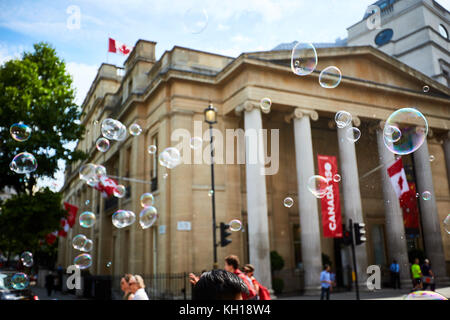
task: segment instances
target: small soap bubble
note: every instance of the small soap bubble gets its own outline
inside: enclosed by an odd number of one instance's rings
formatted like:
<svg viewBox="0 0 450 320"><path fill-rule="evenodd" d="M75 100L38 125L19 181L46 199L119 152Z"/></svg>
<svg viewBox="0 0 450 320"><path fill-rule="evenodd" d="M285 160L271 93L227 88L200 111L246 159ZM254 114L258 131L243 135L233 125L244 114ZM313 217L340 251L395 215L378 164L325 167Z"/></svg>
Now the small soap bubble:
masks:
<svg viewBox="0 0 450 320"><path fill-rule="evenodd" d="M342 79L342 74L340 70L338 68L334 66L330 66L325 69L320 73L319 80L319 84L324 88L330 89L335 88L339 85Z"/></svg>
<svg viewBox="0 0 450 320"><path fill-rule="evenodd" d="M241 221L237 219L234 219L229 222L230 230L234 232L240 231L242 227L242 223Z"/></svg>
<svg viewBox="0 0 450 320"><path fill-rule="evenodd" d="M322 198L326 196L328 184L328 180L325 178L319 175L313 175L315 176L311 176L308 180L307 187L310 192L317 198Z"/></svg>
<svg viewBox="0 0 450 320"><path fill-rule="evenodd" d="M213 190L209 190L208 194L209 198L210 196L211 198L214 193L214 191Z"/></svg>
<svg viewBox="0 0 450 320"><path fill-rule="evenodd" d="M207 27L209 18L206 9L198 7L194 7L187 10L184 15L183 20L185 30L193 34L199 34Z"/></svg>
<svg viewBox="0 0 450 320"><path fill-rule="evenodd" d="M113 191L113 195L118 198L123 198L126 194L126 187L123 185L118 185Z"/></svg>
<svg viewBox="0 0 450 320"><path fill-rule="evenodd" d="M262 98L260 102L261 111L263 111L265 113L269 113L271 109L272 102L271 99L267 98Z"/></svg>
<svg viewBox="0 0 450 320"><path fill-rule="evenodd" d="M10 133L13 139L19 142L23 142L28 140L30 138L32 131L32 129L28 126L22 123L14 123L10 128Z"/></svg>
<svg viewBox="0 0 450 320"><path fill-rule="evenodd" d="M86 207L87 206L90 204L90 200L86 200L85 203Z"/></svg>
<svg viewBox="0 0 450 320"><path fill-rule="evenodd" d="M179 150L176 148L170 147L163 150L158 157L160 165L169 169L173 169L174 168L181 163L181 156Z"/></svg>
<svg viewBox="0 0 450 320"><path fill-rule="evenodd" d="M443 223L445 231L449 234L450 234L450 214L444 219Z"/></svg>
<svg viewBox="0 0 450 320"><path fill-rule="evenodd" d="M24 152L17 154L13 159L10 164L10 169L16 173L19 174L25 174L33 172L36 170L38 165L36 159L33 154L27 152Z"/></svg>
<svg viewBox="0 0 450 320"><path fill-rule="evenodd" d="M109 150L110 146L110 144L109 140L103 137L100 137L96 142L96 146L97 150L101 152L105 152Z"/></svg>
<svg viewBox="0 0 450 320"><path fill-rule="evenodd" d="M344 128L351 124L352 120L352 118L351 114L345 111L340 111L336 113L335 117L335 121L338 128Z"/></svg>
<svg viewBox="0 0 450 320"><path fill-rule="evenodd" d="M129 133L134 136L137 136L141 134L142 130L142 128L137 124L135 123L131 125L129 129Z"/></svg>
<svg viewBox="0 0 450 320"><path fill-rule="evenodd" d="M156 208L152 206L148 206L143 209L140 213L140 218L139 222L142 228L146 229L152 226L155 222L158 216L157 214L157 210Z"/></svg>
<svg viewBox="0 0 450 320"><path fill-rule="evenodd" d="M81 254L74 258L74 265L78 266L81 269L85 269L89 268L92 264L92 259L90 254L84 253L85 254Z"/></svg>
<svg viewBox="0 0 450 320"><path fill-rule="evenodd" d="M73 248L77 250L81 250L84 246L86 241L87 241L87 237L83 234L81 234L74 236L72 239L72 244Z"/></svg>
<svg viewBox="0 0 450 320"><path fill-rule="evenodd" d="M347 140L353 143L357 142L360 138L361 137L361 133L359 129L355 127L351 127L346 130L346 136Z"/></svg>
<svg viewBox="0 0 450 320"><path fill-rule="evenodd" d="M333 177L333 181L336 182L340 182L341 180L341 176L339 174L335 174Z"/></svg>
<svg viewBox="0 0 450 320"><path fill-rule="evenodd" d="M428 93L430 91L430 87L426 85L424 86L423 87L423 92Z"/></svg>
<svg viewBox="0 0 450 320"><path fill-rule="evenodd" d="M106 267L109 267L107 268L111 267L112 263L110 260L108 263L107 261Z"/></svg>
<svg viewBox="0 0 450 320"><path fill-rule="evenodd" d="M195 137L191 138L190 144L190 148L195 150L201 148L202 146L203 141L202 138L198 137Z"/></svg>
<svg viewBox="0 0 450 320"><path fill-rule="evenodd" d="M158 148L154 145L150 145L148 148L148 153L153 155L154 154L156 153L157 149Z"/></svg>
<svg viewBox="0 0 450 320"><path fill-rule="evenodd" d="M10 282L11 287L16 290L22 290L26 289L29 285L29 281L28 276L24 273L20 273L22 272L18 273L17 273L12 276Z"/></svg>
<svg viewBox="0 0 450 320"><path fill-rule="evenodd" d="M154 197L152 193L145 193L141 195L140 200L141 206L145 208L146 207L153 206L154 202Z"/></svg>
<svg viewBox="0 0 450 320"><path fill-rule="evenodd" d="M135 221L135 216L134 212L125 210L117 210L112 216L112 222L115 227L119 228L123 228L128 226L134 223Z"/></svg>
<svg viewBox="0 0 450 320"><path fill-rule="evenodd" d="M86 228L90 228L94 225L96 221L96 217L94 213L89 211L85 211L87 212L83 212L79 217L79 223L81 227Z"/></svg>
<svg viewBox="0 0 450 320"><path fill-rule="evenodd" d="M283 202L284 206L288 208L291 208L293 206L294 202L294 200L290 197L286 197Z"/></svg>
<svg viewBox="0 0 450 320"><path fill-rule="evenodd" d="M33 264L33 256L31 252L27 251L26 251L21 254L20 259L22 263L25 267L31 267Z"/></svg>
<svg viewBox="0 0 450 320"><path fill-rule="evenodd" d="M434 155L430 155L429 159L431 163L432 162L435 160L435 156Z"/></svg>
<svg viewBox="0 0 450 320"><path fill-rule="evenodd" d="M93 248L93 241L89 239L86 239L86 240L82 248L78 249L81 251L86 252L90 252Z"/></svg>
<svg viewBox="0 0 450 320"><path fill-rule="evenodd" d="M427 201L431 199L432 195L431 196L431 192L427 191L424 191L422 194L422 196L423 200Z"/></svg>

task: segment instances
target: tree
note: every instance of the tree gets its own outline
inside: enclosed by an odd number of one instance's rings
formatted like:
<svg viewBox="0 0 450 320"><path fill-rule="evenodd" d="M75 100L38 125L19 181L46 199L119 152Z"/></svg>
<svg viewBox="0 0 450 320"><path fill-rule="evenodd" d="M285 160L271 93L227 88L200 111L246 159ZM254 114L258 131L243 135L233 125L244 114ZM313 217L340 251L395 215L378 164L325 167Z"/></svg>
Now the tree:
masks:
<svg viewBox="0 0 450 320"><path fill-rule="evenodd" d="M14 196L3 204L0 219L0 247L9 260L13 254L19 254L24 251L30 251L36 256L43 251L40 247L39 240L44 239L47 234L57 230L60 226L60 219L66 215L66 211L61 207L62 197L61 193L55 193L46 188L32 195L25 193Z"/></svg>
<svg viewBox="0 0 450 320"><path fill-rule="evenodd" d="M53 177L58 168L57 160L62 159L69 163L86 158L85 154L80 151L72 151L66 147L66 143L75 141L81 138L84 132L84 127L78 122L82 112L74 102L74 91L71 77L66 71L64 61L57 56L55 50L49 44L43 43L34 44L34 52L24 52L22 59L10 60L0 67L0 191L6 186L14 188L19 194L27 191L31 194L38 177ZM38 166L36 171L26 176L11 171L9 165L14 156L23 151L27 151L35 156ZM32 129L31 137L27 141L21 142L15 141L11 136L9 130L12 124L22 122Z"/></svg>

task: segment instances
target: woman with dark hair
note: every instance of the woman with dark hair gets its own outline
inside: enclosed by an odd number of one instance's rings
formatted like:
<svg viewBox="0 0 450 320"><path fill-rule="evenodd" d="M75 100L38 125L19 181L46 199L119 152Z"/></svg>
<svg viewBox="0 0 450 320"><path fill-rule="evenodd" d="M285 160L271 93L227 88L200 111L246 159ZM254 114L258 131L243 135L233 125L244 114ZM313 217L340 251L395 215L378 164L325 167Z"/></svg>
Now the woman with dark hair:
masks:
<svg viewBox="0 0 450 320"><path fill-rule="evenodd" d="M121 278L120 285L121 289L124 293L123 300L129 300L133 299L133 294L131 291L129 284L130 279L133 277L131 274L126 274ZM130 297L131 295L131 299Z"/></svg>
<svg viewBox="0 0 450 320"><path fill-rule="evenodd" d="M220 269L203 273L199 279L198 277L193 289L192 296L192 300L242 300L244 295L248 295L248 290L246 285L240 277L233 273Z"/></svg>

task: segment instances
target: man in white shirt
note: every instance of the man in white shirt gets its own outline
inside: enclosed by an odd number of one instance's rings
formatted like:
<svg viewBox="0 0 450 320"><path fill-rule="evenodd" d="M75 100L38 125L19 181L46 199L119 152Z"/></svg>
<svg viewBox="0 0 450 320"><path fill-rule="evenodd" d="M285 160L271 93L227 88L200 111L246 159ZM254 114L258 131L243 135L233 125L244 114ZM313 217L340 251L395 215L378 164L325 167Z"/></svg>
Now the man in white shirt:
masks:
<svg viewBox="0 0 450 320"><path fill-rule="evenodd" d="M131 291L134 295L133 301L134 300L149 300L148 296L145 291L145 286L143 278L139 275L134 275L134 276L130 278L129 284Z"/></svg>

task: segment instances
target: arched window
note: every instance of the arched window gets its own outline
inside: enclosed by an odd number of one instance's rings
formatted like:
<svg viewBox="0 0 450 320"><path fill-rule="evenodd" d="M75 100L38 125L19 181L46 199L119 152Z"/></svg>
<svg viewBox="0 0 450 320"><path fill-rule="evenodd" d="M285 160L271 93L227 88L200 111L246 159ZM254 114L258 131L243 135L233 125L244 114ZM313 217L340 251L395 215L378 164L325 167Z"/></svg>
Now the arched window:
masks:
<svg viewBox="0 0 450 320"><path fill-rule="evenodd" d="M446 39L449 39L448 32L446 28L441 24L439 26L439 31L440 35Z"/></svg>

